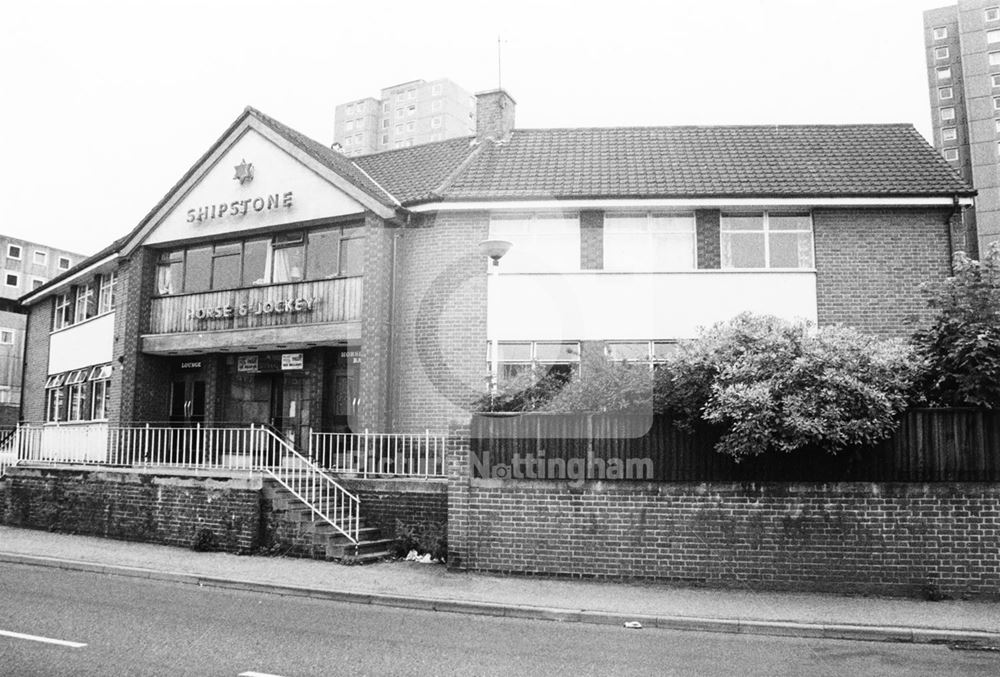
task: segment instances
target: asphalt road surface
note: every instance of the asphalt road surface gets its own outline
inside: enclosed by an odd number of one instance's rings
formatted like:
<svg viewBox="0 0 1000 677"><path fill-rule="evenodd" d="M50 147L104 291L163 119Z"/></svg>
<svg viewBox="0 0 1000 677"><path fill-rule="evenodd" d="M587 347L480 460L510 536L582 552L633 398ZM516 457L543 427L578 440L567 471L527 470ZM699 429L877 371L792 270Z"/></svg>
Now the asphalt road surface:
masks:
<svg viewBox="0 0 1000 677"><path fill-rule="evenodd" d="M495 618L370 606L234 591L13 564L0 564L0 675L20 677L198 675L226 676L385 675L732 675L991 675L1000 675L1000 654L975 651L955 651L942 646L837 641L687 632Z"/></svg>

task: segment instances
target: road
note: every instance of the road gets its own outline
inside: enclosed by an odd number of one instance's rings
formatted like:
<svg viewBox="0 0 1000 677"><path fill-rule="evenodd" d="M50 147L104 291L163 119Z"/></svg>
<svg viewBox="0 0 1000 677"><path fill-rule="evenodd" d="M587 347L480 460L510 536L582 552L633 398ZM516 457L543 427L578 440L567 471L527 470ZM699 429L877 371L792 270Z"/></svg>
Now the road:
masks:
<svg viewBox="0 0 1000 677"><path fill-rule="evenodd" d="M687 632L495 618L360 605L209 588L15 564L0 564L0 675L22 677L94 676L277 675L284 677L349 674L362 675L698 675L997 675L1000 671L1000 654L950 650L946 647ZM84 647L50 643L44 640L78 643Z"/></svg>

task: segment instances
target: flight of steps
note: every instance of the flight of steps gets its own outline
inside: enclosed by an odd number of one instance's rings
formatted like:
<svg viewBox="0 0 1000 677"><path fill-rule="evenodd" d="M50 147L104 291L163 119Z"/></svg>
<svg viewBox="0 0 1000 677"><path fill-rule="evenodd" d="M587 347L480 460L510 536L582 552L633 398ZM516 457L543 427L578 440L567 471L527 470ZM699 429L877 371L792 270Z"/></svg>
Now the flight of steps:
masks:
<svg viewBox="0 0 1000 677"><path fill-rule="evenodd" d="M383 538L378 528L365 525L363 515L360 522L359 540L357 544L352 543L329 523L319 518L313 519L313 511L273 479L265 479L263 491L265 499L270 502L271 512L261 517L267 520L273 546L275 551L285 555L336 561L346 564L363 564L377 561L389 556L393 539Z"/></svg>

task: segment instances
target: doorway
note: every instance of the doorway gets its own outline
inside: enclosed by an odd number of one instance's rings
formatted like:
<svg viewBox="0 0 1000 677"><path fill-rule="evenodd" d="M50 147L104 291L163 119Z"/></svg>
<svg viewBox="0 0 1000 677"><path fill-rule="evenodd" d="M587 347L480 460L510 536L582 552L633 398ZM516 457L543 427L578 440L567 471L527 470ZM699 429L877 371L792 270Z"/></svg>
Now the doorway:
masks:
<svg viewBox="0 0 1000 677"><path fill-rule="evenodd" d="M174 375L171 385L170 396L169 419L171 423L183 426L189 426L203 423L205 419L206 401L206 382L201 374L191 373L183 373Z"/></svg>

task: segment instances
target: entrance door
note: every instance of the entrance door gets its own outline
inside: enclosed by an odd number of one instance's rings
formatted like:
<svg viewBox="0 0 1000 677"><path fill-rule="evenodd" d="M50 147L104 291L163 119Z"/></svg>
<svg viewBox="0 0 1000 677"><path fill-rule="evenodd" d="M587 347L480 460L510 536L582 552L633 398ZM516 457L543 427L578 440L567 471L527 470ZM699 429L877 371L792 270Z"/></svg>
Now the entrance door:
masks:
<svg viewBox="0 0 1000 677"><path fill-rule="evenodd" d="M206 398L206 383L200 374L176 374L171 384L170 399L170 421L182 425L192 425L204 422L205 418Z"/></svg>
<svg viewBox="0 0 1000 677"><path fill-rule="evenodd" d="M309 402L306 396L306 388L307 380L299 376L281 373L269 374L270 380L271 398L270 403L271 425L282 432L286 438L294 445L304 447L308 442L303 436L303 426L308 425L308 408Z"/></svg>

